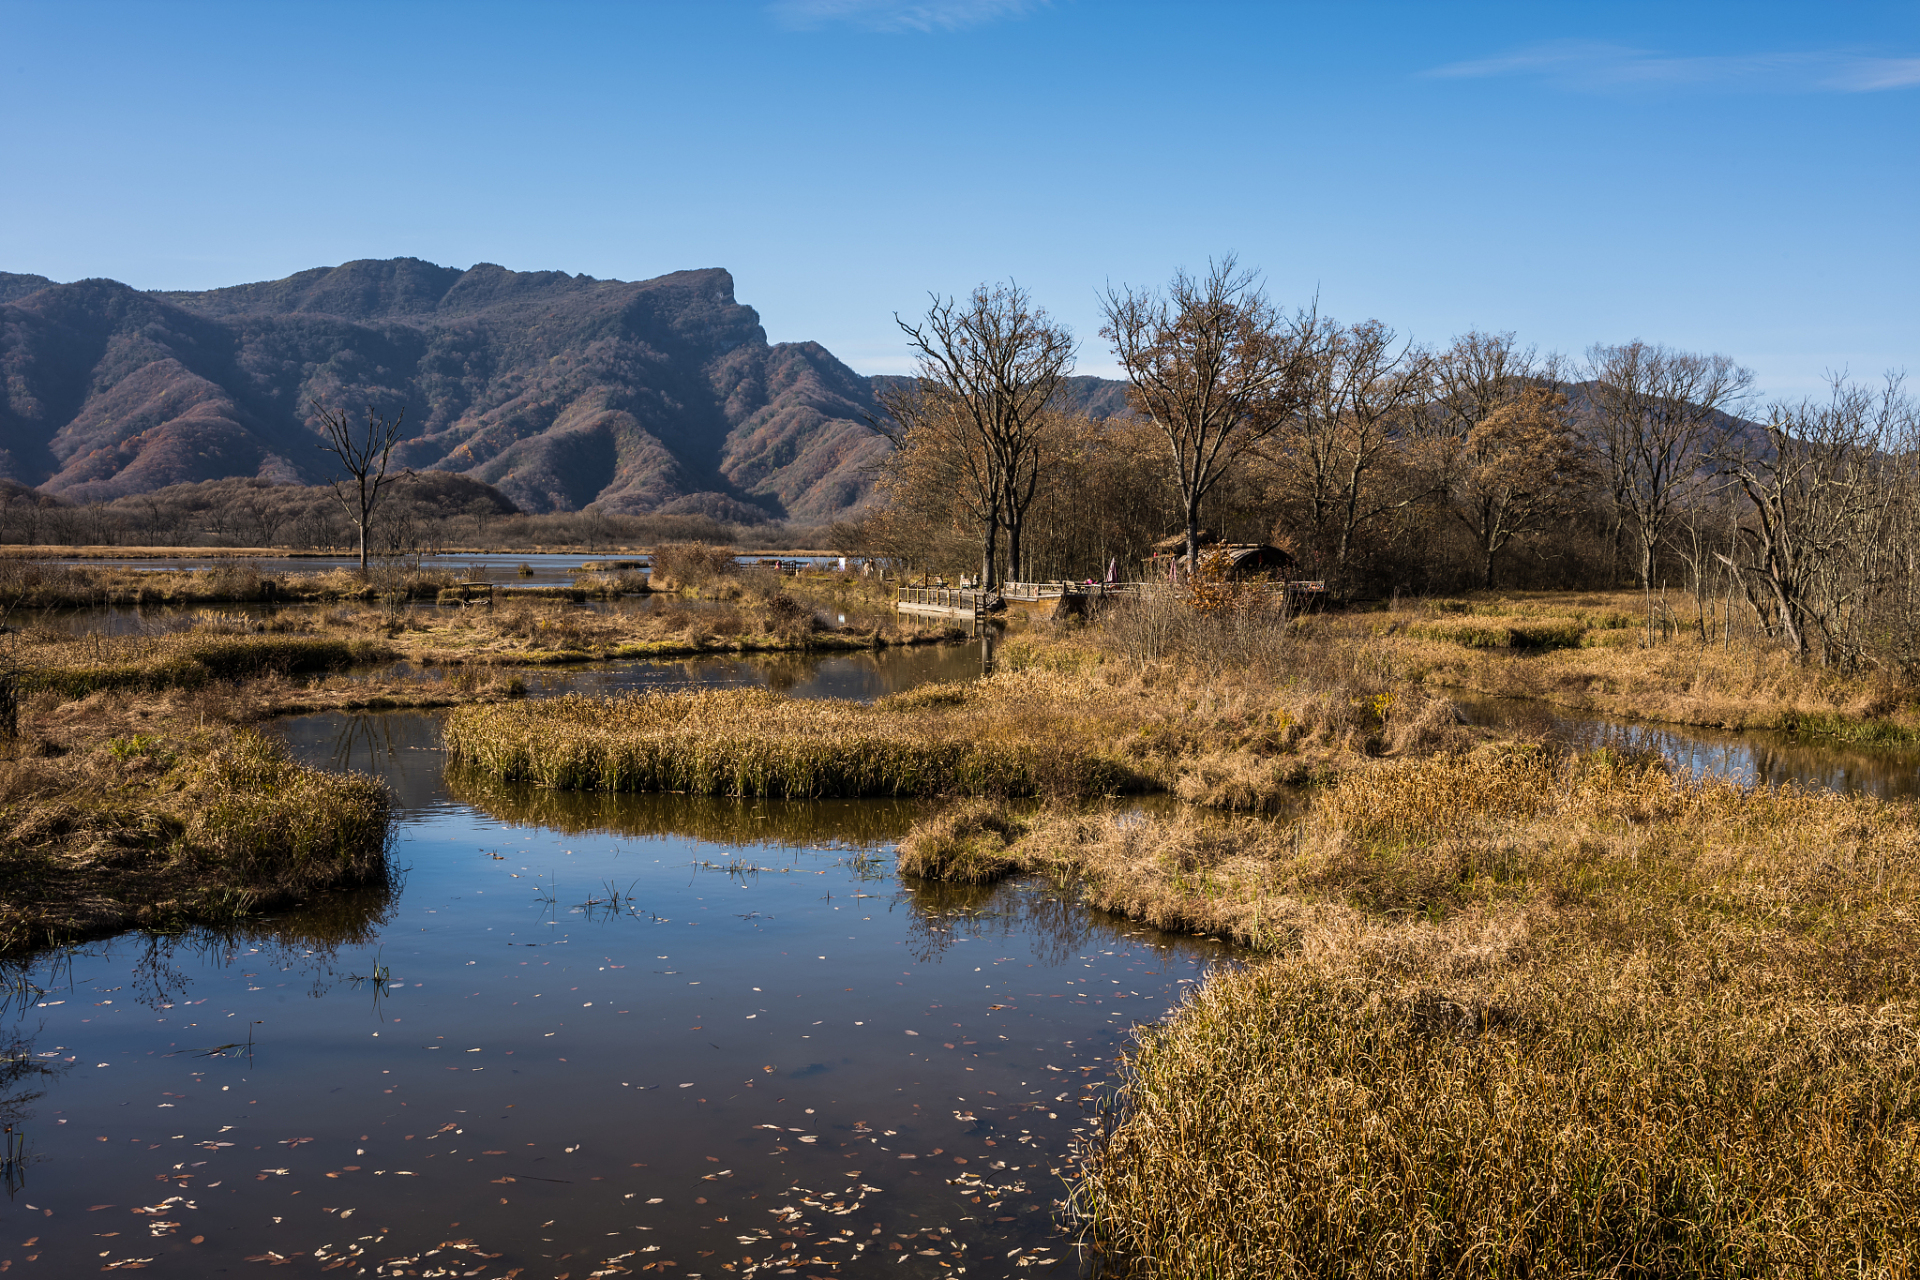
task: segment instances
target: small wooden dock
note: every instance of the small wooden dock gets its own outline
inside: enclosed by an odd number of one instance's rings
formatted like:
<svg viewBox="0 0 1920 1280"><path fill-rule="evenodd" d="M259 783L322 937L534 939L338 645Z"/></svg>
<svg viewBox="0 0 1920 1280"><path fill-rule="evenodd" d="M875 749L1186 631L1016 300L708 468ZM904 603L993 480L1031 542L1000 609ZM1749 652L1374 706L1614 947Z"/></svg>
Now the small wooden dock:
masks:
<svg viewBox="0 0 1920 1280"><path fill-rule="evenodd" d="M896 610L901 613L931 616L966 618L977 622L984 620L998 600L998 593L980 590L924 587L901 587L896 590Z"/></svg>

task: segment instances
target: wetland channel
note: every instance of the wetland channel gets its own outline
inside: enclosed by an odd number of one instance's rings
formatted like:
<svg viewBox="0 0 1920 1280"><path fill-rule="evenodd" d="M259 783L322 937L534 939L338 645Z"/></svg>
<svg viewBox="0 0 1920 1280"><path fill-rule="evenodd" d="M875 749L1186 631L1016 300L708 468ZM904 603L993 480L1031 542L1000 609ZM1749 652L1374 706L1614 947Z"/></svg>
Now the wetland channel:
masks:
<svg viewBox="0 0 1920 1280"><path fill-rule="evenodd" d="M381 775L398 797L397 889L339 896L223 934L131 935L43 956L8 975L0 1104L28 1152L9 1180L0 1269L61 1276L125 1268L196 1277L281 1263L348 1274L568 1278L618 1275L993 1276L1085 1274L1055 1215L1073 1145L1096 1125L1110 1066L1136 1024L1157 1020L1234 949L1092 912L1044 881L972 889L901 881L891 849L921 808L905 801L786 802L563 794L467 781L444 770L435 714L392 712L294 717L276 726L304 760ZM626 664L535 676L535 693L762 682L797 696L871 697L926 681L977 676L987 655L980 644L848 655ZM1915 759L1688 730L1635 730L1530 707L1473 703L1468 717L1576 737L1636 733L1690 769L1913 795Z"/></svg>

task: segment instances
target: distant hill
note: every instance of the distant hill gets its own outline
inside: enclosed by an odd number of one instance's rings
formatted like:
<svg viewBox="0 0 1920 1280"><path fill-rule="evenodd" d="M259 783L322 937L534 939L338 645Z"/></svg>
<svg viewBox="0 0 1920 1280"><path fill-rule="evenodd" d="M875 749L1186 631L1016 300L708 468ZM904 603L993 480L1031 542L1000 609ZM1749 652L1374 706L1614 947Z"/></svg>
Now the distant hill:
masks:
<svg viewBox="0 0 1920 1280"><path fill-rule="evenodd" d="M108 279L59 284L38 276L0 273L0 477L75 502L100 501L183 483L238 476L297 483L326 479L332 459L320 451L311 402L408 414L399 461L418 470L451 472L491 484L526 511L576 510L593 503L612 513L694 513L731 521L830 520L859 507L871 492L870 466L884 446L864 425L878 411L872 384L813 342L770 344L754 310L737 302L729 272L706 268L633 283L480 264L465 271L406 258L308 270L285 279L199 292L140 292ZM1119 383L1076 378L1076 402L1100 417L1124 407Z"/></svg>

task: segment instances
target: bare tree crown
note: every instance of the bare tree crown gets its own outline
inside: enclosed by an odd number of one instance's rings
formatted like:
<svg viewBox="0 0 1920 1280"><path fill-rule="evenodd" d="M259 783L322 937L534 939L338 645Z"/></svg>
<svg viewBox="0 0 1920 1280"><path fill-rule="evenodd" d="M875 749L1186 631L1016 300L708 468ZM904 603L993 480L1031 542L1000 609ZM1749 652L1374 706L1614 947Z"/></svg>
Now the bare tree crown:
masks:
<svg viewBox="0 0 1920 1280"><path fill-rule="evenodd" d="M319 447L337 458L348 475L330 481L336 497L357 533L359 566L363 574L368 568L369 535L383 491L400 476L388 474L391 455L400 438L405 409L390 418L377 413L371 405L367 407L364 425L357 425L349 413L330 409L317 397L311 402L326 437Z"/></svg>

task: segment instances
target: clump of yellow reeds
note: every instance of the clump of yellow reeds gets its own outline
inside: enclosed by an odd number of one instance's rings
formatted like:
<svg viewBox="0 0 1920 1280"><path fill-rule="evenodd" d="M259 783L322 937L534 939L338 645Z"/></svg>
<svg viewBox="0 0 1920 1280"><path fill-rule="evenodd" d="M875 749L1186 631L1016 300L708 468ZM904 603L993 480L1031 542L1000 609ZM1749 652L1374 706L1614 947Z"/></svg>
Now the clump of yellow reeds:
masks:
<svg viewBox="0 0 1920 1280"><path fill-rule="evenodd" d="M1008 846L1028 829L1028 822L995 800L974 800L953 806L915 824L899 844L898 868L905 875L965 884L989 884L1022 869L1022 862L1008 854Z"/></svg>
<svg viewBox="0 0 1920 1280"><path fill-rule="evenodd" d="M1649 965L1601 952L1574 949L1488 980L1436 990L1393 980L1363 955L1301 955L1214 977L1164 1027L1146 1034L1127 1062L1121 1123L1088 1163L1074 1202L1086 1229L1128 1274L1174 1278L1484 1275L1614 1276L1905 1275L1920 1258L1920 1085L1912 1010L1673 988Z"/></svg>
<svg viewBox="0 0 1920 1280"><path fill-rule="evenodd" d="M0 952L13 954L139 925L215 924L320 891L385 883L392 806L386 788L374 778L328 772L294 762L279 739L219 726L181 732L165 723L148 722L150 731L72 745L59 757L21 752L0 763Z"/></svg>
<svg viewBox="0 0 1920 1280"><path fill-rule="evenodd" d="M602 698L575 696L522 704L459 708L448 717L444 734L451 762L505 780L522 780L550 788L806 798L956 794L1095 794L1137 785L1130 770L1074 719L1037 713L1013 700L905 695L873 705L832 701L797 701L758 689L709 691Z"/></svg>
<svg viewBox="0 0 1920 1280"><path fill-rule="evenodd" d="M242 891L259 898L297 897L319 888L361 885L383 874L391 823L391 801L385 787L373 778L312 768L292 760L280 740L249 730L237 730L198 759L184 781L184 791L193 798L180 852L209 876L233 879Z"/></svg>
<svg viewBox="0 0 1920 1280"><path fill-rule="evenodd" d="M26 637L12 651L21 669L20 682L28 690L46 690L72 700L105 690L196 688L213 681L330 670L392 658L393 650L363 637L333 637L284 633L238 634L221 619L193 631L153 636Z"/></svg>
<svg viewBox="0 0 1920 1280"><path fill-rule="evenodd" d="M1920 974L1909 960L1912 920L1920 911L1920 829L1913 806L1790 787L1758 790L1675 777L1651 759L1491 743L1470 751L1354 764L1319 789L1291 824L1191 812L1030 816L993 856L1015 869L1080 880L1088 903L1166 927L1215 932L1271 954L1245 970L1219 972L1166 1024L1142 1035L1106 1139L1088 1150L1074 1202L1084 1228L1122 1272L1152 1277L1488 1274L1612 1275L1905 1274L1920 1260Z"/></svg>

